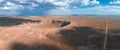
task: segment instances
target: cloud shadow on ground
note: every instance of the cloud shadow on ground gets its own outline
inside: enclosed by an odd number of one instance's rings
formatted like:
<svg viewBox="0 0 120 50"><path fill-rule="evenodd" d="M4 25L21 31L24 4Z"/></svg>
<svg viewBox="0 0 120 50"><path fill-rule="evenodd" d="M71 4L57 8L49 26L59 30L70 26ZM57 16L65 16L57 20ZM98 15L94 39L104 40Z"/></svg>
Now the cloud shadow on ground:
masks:
<svg viewBox="0 0 120 50"><path fill-rule="evenodd" d="M84 27L80 26L82 27L73 27L73 29L72 30L68 29L65 29L61 30L59 34L63 35L62 36L63 41L64 41L70 45L71 46L76 47L83 46L87 46L88 48L88 45L94 45L98 48L103 48L105 34L104 30L103 32L104 28L103 30L90 27L86 27L82 26ZM107 40L108 38L107 43L107 48L113 49L116 48L116 49L119 48L120 44L119 42L120 42L119 38L120 40L120 36L119 35L117 36L110 35L108 32L108 35Z"/></svg>
<svg viewBox="0 0 120 50"><path fill-rule="evenodd" d="M11 50L59 50L59 48L55 46L43 44L39 44L29 45L21 43L15 43L11 46Z"/></svg>
<svg viewBox="0 0 120 50"><path fill-rule="evenodd" d="M0 17L0 26L12 26L19 25L23 23L40 23L41 21L40 20L36 20L26 19L19 18L7 17Z"/></svg>

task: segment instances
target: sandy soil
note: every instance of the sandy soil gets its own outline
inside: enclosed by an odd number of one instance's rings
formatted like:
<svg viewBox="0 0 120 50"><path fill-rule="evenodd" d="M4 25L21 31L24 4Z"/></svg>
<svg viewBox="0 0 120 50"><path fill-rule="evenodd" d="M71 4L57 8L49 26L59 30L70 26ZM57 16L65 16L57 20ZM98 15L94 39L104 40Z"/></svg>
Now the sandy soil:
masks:
<svg viewBox="0 0 120 50"><path fill-rule="evenodd" d="M87 17L0 17L0 50L88 50L85 48L88 48L92 50L96 50L96 48L100 50L102 50L104 37L105 34L106 20L108 20L108 34L107 49L111 50L113 49L120 50L119 46L120 46L120 27L120 17ZM94 47L95 47L95 49L91 48Z"/></svg>

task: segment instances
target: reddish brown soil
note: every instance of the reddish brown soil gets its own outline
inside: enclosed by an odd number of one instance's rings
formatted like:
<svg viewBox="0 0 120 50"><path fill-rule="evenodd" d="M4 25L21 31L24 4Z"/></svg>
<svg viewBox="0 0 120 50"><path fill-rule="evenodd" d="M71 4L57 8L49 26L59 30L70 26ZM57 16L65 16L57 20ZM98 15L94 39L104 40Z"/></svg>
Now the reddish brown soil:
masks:
<svg viewBox="0 0 120 50"><path fill-rule="evenodd" d="M104 37L105 34L106 20L107 19L109 23L107 24L109 25L108 28L109 33L108 34L107 48L110 50L115 49L119 50L120 43L120 18L118 17L113 17L115 18L110 17L104 18L106 17L0 17L0 50L80 50L80 48L84 46L84 47L88 48L88 47L92 48L92 46L97 47L95 48L100 48L100 50L102 50ZM66 21L70 23L68 24L62 24ZM60 26L63 25L65 26Z"/></svg>

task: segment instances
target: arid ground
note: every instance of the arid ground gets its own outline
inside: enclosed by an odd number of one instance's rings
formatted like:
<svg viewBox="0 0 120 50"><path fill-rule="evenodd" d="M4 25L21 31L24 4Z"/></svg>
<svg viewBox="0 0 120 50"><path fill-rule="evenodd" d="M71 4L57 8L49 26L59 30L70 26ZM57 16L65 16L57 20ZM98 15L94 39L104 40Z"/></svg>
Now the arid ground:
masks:
<svg viewBox="0 0 120 50"><path fill-rule="evenodd" d="M108 34L107 41L106 50L120 50L120 17L0 17L0 50L89 50L103 50L104 39L106 32L105 34L106 25L106 21L108 21Z"/></svg>

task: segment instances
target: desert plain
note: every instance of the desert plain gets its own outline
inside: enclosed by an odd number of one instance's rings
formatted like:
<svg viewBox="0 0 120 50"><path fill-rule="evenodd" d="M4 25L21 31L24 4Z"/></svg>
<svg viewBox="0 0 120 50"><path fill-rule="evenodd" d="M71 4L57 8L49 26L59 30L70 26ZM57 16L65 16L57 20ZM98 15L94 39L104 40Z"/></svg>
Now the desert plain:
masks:
<svg viewBox="0 0 120 50"><path fill-rule="evenodd" d="M106 50L120 50L120 17L59 17L41 17L34 16L30 17L0 17L0 50L103 50L104 41L106 33L106 27L108 28L107 31L108 31L107 34ZM107 27L106 25L107 22Z"/></svg>

